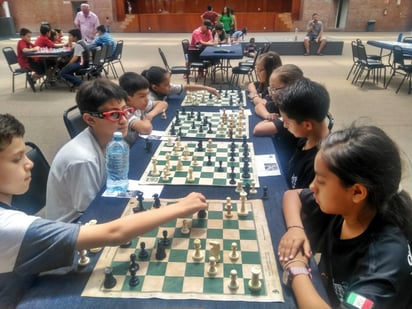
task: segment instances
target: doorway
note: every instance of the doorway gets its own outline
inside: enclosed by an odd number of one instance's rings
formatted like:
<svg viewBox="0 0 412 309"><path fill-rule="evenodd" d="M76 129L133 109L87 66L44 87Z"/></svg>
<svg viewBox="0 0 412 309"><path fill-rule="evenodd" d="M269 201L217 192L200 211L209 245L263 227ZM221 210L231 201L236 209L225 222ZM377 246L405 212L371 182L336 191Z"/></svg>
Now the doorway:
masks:
<svg viewBox="0 0 412 309"><path fill-rule="evenodd" d="M335 28L342 30L344 30L346 26L347 17L348 17L349 4L349 0L337 0L337 10L336 19Z"/></svg>

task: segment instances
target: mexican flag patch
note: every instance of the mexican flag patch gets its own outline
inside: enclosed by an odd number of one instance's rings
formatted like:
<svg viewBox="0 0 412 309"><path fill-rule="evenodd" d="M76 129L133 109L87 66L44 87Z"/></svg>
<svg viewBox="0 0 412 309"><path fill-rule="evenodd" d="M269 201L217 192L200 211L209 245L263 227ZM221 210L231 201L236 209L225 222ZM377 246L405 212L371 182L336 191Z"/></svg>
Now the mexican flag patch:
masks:
<svg viewBox="0 0 412 309"><path fill-rule="evenodd" d="M352 292L351 292L347 298L346 301L346 303L351 305L355 308L362 309L369 309L373 308L374 304L374 302L356 293Z"/></svg>

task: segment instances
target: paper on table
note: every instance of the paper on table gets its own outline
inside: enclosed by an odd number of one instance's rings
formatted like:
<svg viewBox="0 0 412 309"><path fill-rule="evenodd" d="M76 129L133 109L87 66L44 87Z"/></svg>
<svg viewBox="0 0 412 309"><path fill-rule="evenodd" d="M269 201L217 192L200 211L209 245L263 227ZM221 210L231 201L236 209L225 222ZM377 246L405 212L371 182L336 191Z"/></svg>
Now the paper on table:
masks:
<svg viewBox="0 0 412 309"><path fill-rule="evenodd" d="M159 195L160 195L162 191L164 186L162 185L142 185L136 180L129 180L129 184L127 193L123 196L124 195L120 196L113 194L108 193L106 190L103 192L102 196L109 197L114 197L125 198L136 197L137 195L136 191L140 191L144 193L144 196L152 197L155 193Z"/></svg>
<svg viewBox="0 0 412 309"><path fill-rule="evenodd" d="M278 165L276 157L274 154L270 154L266 155L256 155L255 158L255 162L257 170L258 175L259 177L270 176L276 176L281 175L281 172Z"/></svg>
<svg viewBox="0 0 412 309"><path fill-rule="evenodd" d="M139 135L143 138L158 140L167 140L168 136L167 138L165 131L162 131L154 130L148 135L141 135L143 134Z"/></svg>

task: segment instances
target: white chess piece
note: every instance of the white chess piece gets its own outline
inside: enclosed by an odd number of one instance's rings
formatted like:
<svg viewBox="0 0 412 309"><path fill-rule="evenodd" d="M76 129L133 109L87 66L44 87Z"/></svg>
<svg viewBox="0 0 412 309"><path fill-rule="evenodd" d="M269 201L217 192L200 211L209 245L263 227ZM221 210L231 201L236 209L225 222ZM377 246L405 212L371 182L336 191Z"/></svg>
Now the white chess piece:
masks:
<svg viewBox="0 0 412 309"><path fill-rule="evenodd" d="M220 260L220 243L217 241L210 241L209 244L213 247L210 250L210 256L216 257L215 258L216 262L219 262Z"/></svg>
<svg viewBox="0 0 412 309"><path fill-rule="evenodd" d="M216 260L214 256L210 256L209 259L209 266L208 275L212 277L216 276L217 274Z"/></svg>
<svg viewBox="0 0 412 309"><path fill-rule="evenodd" d="M230 260L233 262L237 261L238 260L240 256L238 251L237 250L237 244L236 242L232 242L231 247L232 249L229 255Z"/></svg>
<svg viewBox="0 0 412 309"><path fill-rule="evenodd" d="M252 270L252 279L249 280L248 285L249 289L254 292L260 291L261 289L261 282L259 278L259 276L261 272L261 268L257 266L253 266L251 272Z"/></svg>
<svg viewBox="0 0 412 309"><path fill-rule="evenodd" d="M193 173L193 169L194 168L190 167L189 166L188 173L187 181L191 183L194 182Z"/></svg>
<svg viewBox="0 0 412 309"><path fill-rule="evenodd" d="M153 158L152 159L152 163L153 167L152 170L151 175L155 176L159 176L159 173L157 169L157 159Z"/></svg>
<svg viewBox="0 0 412 309"><path fill-rule="evenodd" d="M84 249L80 251L79 250L79 255L78 264L81 266L85 266L89 264L90 260L90 259L87 255L87 251L88 250Z"/></svg>
<svg viewBox="0 0 412 309"><path fill-rule="evenodd" d="M230 281L228 285L229 289L233 291L233 290L237 290L239 287L239 285L237 281L237 272L234 268L230 273Z"/></svg>
<svg viewBox="0 0 412 309"><path fill-rule="evenodd" d="M226 208L225 217L230 218L234 217L233 216L232 210L232 206L231 203L227 203L225 208L225 210Z"/></svg>
<svg viewBox="0 0 412 309"><path fill-rule="evenodd" d="M185 218L182 223L181 233L184 234L189 234L190 232L189 224L187 220Z"/></svg>
<svg viewBox="0 0 412 309"><path fill-rule="evenodd" d="M240 192L240 209L238 211L238 216L242 217L246 217L248 214L248 212L246 208L246 199L247 193L245 191L241 191L243 192Z"/></svg>
<svg viewBox="0 0 412 309"><path fill-rule="evenodd" d="M197 262L198 262L202 261L204 257L201 251L200 250L201 246L201 242L200 239L195 239L194 241L194 245L195 251L192 257L193 260Z"/></svg>

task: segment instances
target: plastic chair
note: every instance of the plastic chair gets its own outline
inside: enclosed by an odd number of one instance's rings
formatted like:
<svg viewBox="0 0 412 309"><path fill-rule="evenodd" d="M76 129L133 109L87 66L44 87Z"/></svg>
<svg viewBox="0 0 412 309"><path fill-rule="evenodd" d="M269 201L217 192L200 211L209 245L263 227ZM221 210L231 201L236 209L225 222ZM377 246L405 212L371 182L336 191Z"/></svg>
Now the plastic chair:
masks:
<svg viewBox="0 0 412 309"><path fill-rule="evenodd" d="M249 81L250 82L254 80L254 75L256 75L255 69L257 60L262 51L260 48L256 53L255 58L254 56L253 62L240 62L238 66L232 68L232 73L231 78L229 83L233 88L234 86L238 87L239 81L239 76L242 75L244 81L244 77L247 76Z"/></svg>
<svg viewBox="0 0 412 309"><path fill-rule="evenodd" d="M41 151L38 146L31 142L26 142L26 146L30 149L26 153L28 157L34 164L31 174L32 179L29 188L27 192L21 195L17 195L13 196L12 203L14 207L19 209L30 215L36 214L45 206L46 202L46 198L47 180L50 168L50 166L47 160Z"/></svg>
<svg viewBox="0 0 412 309"><path fill-rule="evenodd" d="M188 76L190 73L190 67L182 66L174 66L170 67L168 63L165 55L161 48L158 48L158 51L161 57L166 69L171 75L176 74L182 74ZM190 83L189 78L186 79L186 80L188 84Z"/></svg>
<svg viewBox="0 0 412 309"><path fill-rule="evenodd" d="M396 93L398 93L401 87L405 80L405 79L409 80L409 85L408 94L412 93L411 92L411 81L412 69L412 65L405 65L404 60L404 53L401 46L394 46L393 49L393 69L392 74L389 79L387 84L386 84L385 88L387 88L391 81L393 77L396 73L399 73L404 76L399 85L396 91Z"/></svg>
<svg viewBox="0 0 412 309"><path fill-rule="evenodd" d="M74 138L76 136L86 128L87 128L87 125L83 120L82 116L76 104L65 111L64 110L63 117L64 123L69 134L70 138Z"/></svg>
<svg viewBox="0 0 412 309"><path fill-rule="evenodd" d="M23 68L20 68L15 50L11 47L4 47L2 50L8 64L9 68L12 73L12 90L13 94L15 91L15 76L16 76L24 74L26 76L25 85L26 89L27 87L27 82L30 82L30 85L34 93L36 90L34 86L34 81L32 80L30 75L31 71L27 69Z"/></svg>

